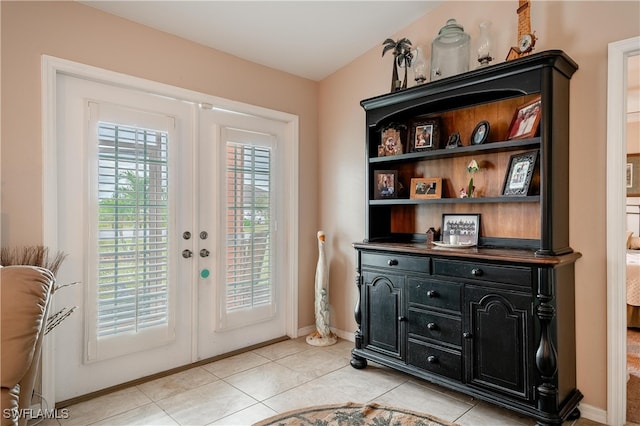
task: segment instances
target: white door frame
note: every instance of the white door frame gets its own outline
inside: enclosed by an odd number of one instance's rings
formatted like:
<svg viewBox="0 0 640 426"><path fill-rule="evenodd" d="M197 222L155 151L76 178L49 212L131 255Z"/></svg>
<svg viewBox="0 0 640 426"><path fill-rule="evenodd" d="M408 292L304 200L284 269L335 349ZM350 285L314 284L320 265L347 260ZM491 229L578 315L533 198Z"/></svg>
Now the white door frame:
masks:
<svg viewBox="0 0 640 426"><path fill-rule="evenodd" d="M625 189L626 151L626 81L627 56L640 51L640 36L608 44L608 88L607 111L607 171L606 224L607 240L607 425L622 426L626 420L626 384L627 380L626 345L626 287L620 283L626 283L626 249L624 240L626 232L626 193Z"/></svg>
<svg viewBox="0 0 640 426"><path fill-rule="evenodd" d="M298 337L298 228L299 220L298 216L299 132L298 117L295 115L225 99L91 66L42 54L41 69L42 155L43 221L43 245L55 252L59 248L57 231L58 215L56 131L56 80L59 73L90 80L132 88L197 104L207 104L229 110L281 121L286 124L285 157L283 163L284 181L287 185L282 196L285 207L284 215L288 218L284 225L287 253L282 254L287 257L285 298L286 314L286 334L292 338ZM56 400L55 390L54 345L54 338L45 338L43 342L42 371L42 396L52 407ZM197 293L194 290L192 303L194 315L197 307ZM54 295L53 303L56 308Z"/></svg>

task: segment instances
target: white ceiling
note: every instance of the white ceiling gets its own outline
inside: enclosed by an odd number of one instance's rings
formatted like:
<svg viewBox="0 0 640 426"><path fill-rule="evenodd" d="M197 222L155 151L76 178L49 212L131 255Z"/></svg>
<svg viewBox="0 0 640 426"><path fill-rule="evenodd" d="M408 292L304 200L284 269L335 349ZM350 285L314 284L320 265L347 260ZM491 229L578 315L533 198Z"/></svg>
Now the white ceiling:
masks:
<svg viewBox="0 0 640 426"><path fill-rule="evenodd" d="M243 1L80 1L87 5L130 20L213 48L250 61L313 80L319 81L349 63L355 58L384 41L440 4L441 0L417 1Z"/></svg>

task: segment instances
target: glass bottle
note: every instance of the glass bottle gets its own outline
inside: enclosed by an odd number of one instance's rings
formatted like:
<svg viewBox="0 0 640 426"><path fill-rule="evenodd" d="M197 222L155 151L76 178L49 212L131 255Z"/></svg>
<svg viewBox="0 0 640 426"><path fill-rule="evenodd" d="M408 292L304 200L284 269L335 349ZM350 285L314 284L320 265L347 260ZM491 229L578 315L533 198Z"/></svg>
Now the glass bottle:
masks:
<svg viewBox="0 0 640 426"><path fill-rule="evenodd" d="M456 227L451 227L450 230L450 235L449 244L454 245L458 244L458 241L459 233Z"/></svg>
<svg viewBox="0 0 640 426"><path fill-rule="evenodd" d="M417 84L421 84L426 81L427 73L427 63L424 57L422 47L418 46L415 50L413 64L414 78Z"/></svg>
<svg viewBox="0 0 640 426"><path fill-rule="evenodd" d="M431 80L437 80L446 77L452 76L469 70L470 48L470 36L464 32L464 28L457 23L455 19L449 19L444 27L440 28L439 35L432 41L431 76Z"/></svg>
<svg viewBox="0 0 640 426"><path fill-rule="evenodd" d="M484 21L480 23L480 30L477 47L477 59L480 64L479 67L487 66L493 60L492 56L492 52L493 48L490 31L491 27L491 21Z"/></svg>

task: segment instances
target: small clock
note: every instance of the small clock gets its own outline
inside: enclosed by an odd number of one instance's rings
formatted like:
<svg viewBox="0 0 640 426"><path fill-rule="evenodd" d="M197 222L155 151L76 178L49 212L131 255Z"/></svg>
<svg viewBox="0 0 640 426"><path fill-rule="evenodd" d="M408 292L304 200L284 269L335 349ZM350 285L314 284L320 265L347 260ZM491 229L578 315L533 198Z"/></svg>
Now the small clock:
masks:
<svg viewBox="0 0 640 426"><path fill-rule="evenodd" d="M535 37L531 34L525 34L520 38L518 48L520 52L521 53L525 53L529 52L533 49L535 42Z"/></svg>

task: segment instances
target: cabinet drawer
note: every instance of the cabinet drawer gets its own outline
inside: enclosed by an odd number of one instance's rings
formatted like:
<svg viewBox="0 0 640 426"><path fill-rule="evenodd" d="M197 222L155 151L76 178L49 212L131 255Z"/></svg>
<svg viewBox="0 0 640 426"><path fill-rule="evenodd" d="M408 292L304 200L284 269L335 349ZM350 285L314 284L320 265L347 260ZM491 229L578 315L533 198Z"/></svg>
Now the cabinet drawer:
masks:
<svg viewBox="0 0 640 426"><path fill-rule="evenodd" d="M462 278L511 284L530 287L532 282L532 268L526 267L504 265L495 265L477 262L469 262L438 259L434 259L434 274L450 277Z"/></svg>
<svg viewBox="0 0 640 426"><path fill-rule="evenodd" d="M402 255L391 253L375 253L363 252L361 255L361 262L363 266L371 266L381 268L403 269L414 272L429 273L430 271L430 258L425 257Z"/></svg>
<svg viewBox="0 0 640 426"><path fill-rule="evenodd" d="M460 318L454 318L436 313L423 311L409 308L408 323L408 329L409 333L420 337L454 345L461 346L461 322Z"/></svg>
<svg viewBox="0 0 640 426"><path fill-rule="evenodd" d="M424 370L445 376L455 380L462 381L462 359L459 352L436 347L432 345L420 343L415 341L409 341L408 356L408 363Z"/></svg>
<svg viewBox="0 0 640 426"><path fill-rule="evenodd" d="M423 305L430 307L443 309L455 312L460 312L461 308L461 285L457 283L441 281L430 279L422 279L413 277L409 277L408 284L408 302Z"/></svg>

